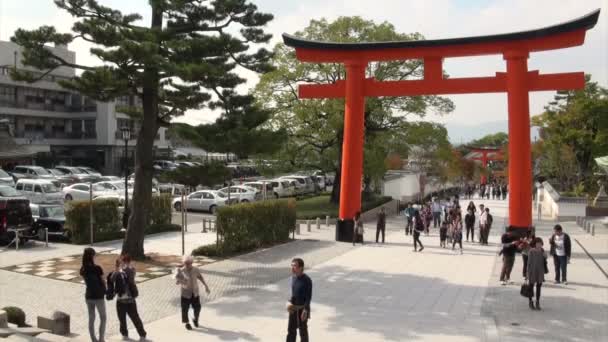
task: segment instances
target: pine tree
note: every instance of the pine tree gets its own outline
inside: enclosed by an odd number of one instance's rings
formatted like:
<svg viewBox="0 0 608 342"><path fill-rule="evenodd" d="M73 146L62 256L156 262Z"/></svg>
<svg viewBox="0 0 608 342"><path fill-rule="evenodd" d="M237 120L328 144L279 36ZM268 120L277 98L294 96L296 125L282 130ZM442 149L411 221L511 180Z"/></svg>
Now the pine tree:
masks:
<svg viewBox="0 0 608 342"><path fill-rule="evenodd" d="M136 258L144 258L144 231L149 222L152 188L153 143L159 127L168 126L171 118L181 115L188 109L225 108L225 116L233 106L246 107L253 98L237 94L234 89L245 81L234 72L237 65L257 72L268 71L271 52L254 45L268 42L272 35L264 33L263 26L274 17L258 11L256 6L245 0L149 0L151 20L150 26L141 26L141 14L124 14L117 10L100 5L97 0L55 0L56 5L77 19L70 33L59 33L53 26L43 26L33 31L17 30L11 40L23 48L23 64L50 72L60 67L71 67L83 71L78 77L60 83L64 88L76 91L100 101L110 101L120 96L131 95L141 98L143 108L129 108L124 111L142 121L137 137L133 206L122 250ZM52 52L48 45L66 45L80 38L96 45L89 51L103 63L99 66L90 66L71 63ZM12 78L33 82L37 80L33 73L13 69Z"/></svg>

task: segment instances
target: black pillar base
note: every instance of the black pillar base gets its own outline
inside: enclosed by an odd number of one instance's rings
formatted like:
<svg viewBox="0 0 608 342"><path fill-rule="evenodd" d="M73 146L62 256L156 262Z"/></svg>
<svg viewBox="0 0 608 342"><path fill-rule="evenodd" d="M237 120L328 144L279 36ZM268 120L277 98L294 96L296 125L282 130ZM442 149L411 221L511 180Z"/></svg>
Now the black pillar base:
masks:
<svg viewBox="0 0 608 342"><path fill-rule="evenodd" d="M336 225L336 232L335 237L336 241L347 242L352 242L353 240L354 220L348 219L343 220L338 218Z"/></svg>
<svg viewBox="0 0 608 342"><path fill-rule="evenodd" d="M515 237L519 238L526 237L527 233L530 232L533 234L535 233L535 226L527 227L511 226L507 226L506 229L507 232L512 232Z"/></svg>

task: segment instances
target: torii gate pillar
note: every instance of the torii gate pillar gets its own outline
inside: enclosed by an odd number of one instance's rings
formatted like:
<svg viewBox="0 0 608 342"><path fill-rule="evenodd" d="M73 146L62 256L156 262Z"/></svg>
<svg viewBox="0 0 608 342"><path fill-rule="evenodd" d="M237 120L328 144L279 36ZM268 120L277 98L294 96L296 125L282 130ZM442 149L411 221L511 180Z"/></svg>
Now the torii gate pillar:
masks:
<svg viewBox="0 0 608 342"><path fill-rule="evenodd" d="M508 173L509 188L516 191L509 191L509 222L511 227L528 228L532 221L532 179L529 106L529 86L527 80L528 70L527 66L528 52L510 52L503 55L507 65L508 124L509 145L508 149L509 153Z"/></svg>

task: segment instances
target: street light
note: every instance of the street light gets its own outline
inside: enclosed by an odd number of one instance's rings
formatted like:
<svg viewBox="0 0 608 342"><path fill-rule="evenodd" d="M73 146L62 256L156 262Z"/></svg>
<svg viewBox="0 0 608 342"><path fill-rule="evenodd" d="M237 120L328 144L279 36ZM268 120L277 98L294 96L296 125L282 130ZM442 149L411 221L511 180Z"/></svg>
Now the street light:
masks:
<svg viewBox="0 0 608 342"><path fill-rule="evenodd" d="M129 173L128 162L128 143L131 137L131 132L128 126L125 126L121 128L122 137L125 143L124 156L125 180L125 196L123 216L123 228L127 229L128 225L129 212L128 211L128 177Z"/></svg>

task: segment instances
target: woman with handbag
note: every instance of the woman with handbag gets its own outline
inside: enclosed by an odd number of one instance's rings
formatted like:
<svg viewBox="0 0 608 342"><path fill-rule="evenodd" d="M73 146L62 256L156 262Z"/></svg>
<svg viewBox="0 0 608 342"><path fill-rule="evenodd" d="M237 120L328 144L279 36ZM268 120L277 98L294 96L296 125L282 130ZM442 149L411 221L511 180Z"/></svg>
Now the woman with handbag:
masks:
<svg viewBox="0 0 608 342"><path fill-rule="evenodd" d="M91 341L96 342L105 342L104 338L106 326L106 308L104 299L104 295L106 291L106 285L104 281L102 268L94 262L96 253L93 248L88 247L84 249L80 274L83 278L86 286L85 297L88 313L88 325ZM99 314L100 321L99 332L99 338L96 337L95 328L95 309Z"/></svg>
<svg viewBox="0 0 608 342"><path fill-rule="evenodd" d="M543 240L537 236L533 241L528 252L527 281L530 287L529 295L528 296L530 309L535 310L541 310L540 305L541 288L544 281L544 275L547 271L546 264L546 254L542 247L543 247ZM533 304L532 296L533 298L535 292L536 296L536 305ZM536 288L534 292L534 286Z"/></svg>

